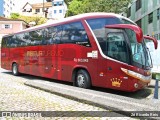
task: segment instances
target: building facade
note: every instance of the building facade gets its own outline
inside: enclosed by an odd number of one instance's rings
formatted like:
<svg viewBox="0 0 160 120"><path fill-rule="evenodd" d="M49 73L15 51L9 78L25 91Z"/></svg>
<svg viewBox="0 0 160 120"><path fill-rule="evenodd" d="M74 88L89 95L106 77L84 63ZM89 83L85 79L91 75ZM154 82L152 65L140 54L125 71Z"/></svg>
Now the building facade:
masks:
<svg viewBox="0 0 160 120"><path fill-rule="evenodd" d="M67 6L65 2L63 1L65 0L53 0L52 3L52 8L48 10L48 17L53 19L57 19L56 20L64 18L67 10Z"/></svg>
<svg viewBox="0 0 160 120"><path fill-rule="evenodd" d="M127 14L127 17L134 21L135 22L142 28L143 32L145 35L149 35L155 37L155 38L160 40L160 0L133 0L130 6L129 7Z"/></svg>
<svg viewBox="0 0 160 120"><path fill-rule="evenodd" d="M11 34L22 30L26 28L27 27L27 23L22 20L17 19L15 20L2 17L0 17L0 46L1 44L1 40L2 36L6 35L7 34Z"/></svg>
<svg viewBox="0 0 160 120"><path fill-rule="evenodd" d="M0 35L2 35L11 34L22 30L26 28L27 26L26 27L27 23L22 20L17 19L13 20L15 19L10 19L2 17L0 17Z"/></svg>
<svg viewBox="0 0 160 120"><path fill-rule="evenodd" d="M0 16L6 17L10 17L10 14L14 11L15 7L15 0L0 0Z"/></svg>
<svg viewBox="0 0 160 120"><path fill-rule="evenodd" d="M65 2L63 1L65 0L53 0L53 1L42 3L31 4L27 2L22 9L22 12L20 14L27 16L36 16L36 15L41 17L45 17L51 19L57 20L65 17L66 12L67 10L67 6Z"/></svg>
<svg viewBox="0 0 160 120"><path fill-rule="evenodd" d="M52 8L52 2L48 2L42 3L31 4L28 2L27 2L22 9L21 14L27 16L34 16L45 17L49 18L47 17L47 13L45 13L49 10L48 9Z"/></svg>

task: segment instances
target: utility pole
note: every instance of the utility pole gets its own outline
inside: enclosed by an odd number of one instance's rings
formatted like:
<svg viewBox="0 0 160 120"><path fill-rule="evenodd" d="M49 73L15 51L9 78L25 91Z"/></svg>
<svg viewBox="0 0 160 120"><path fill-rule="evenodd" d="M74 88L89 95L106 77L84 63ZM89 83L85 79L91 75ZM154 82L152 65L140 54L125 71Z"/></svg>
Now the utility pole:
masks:
<svg viewBox="0 0 160 120"><path fill-rule="evenodd" d="M45 11L44 10L44 0L43 1L43 16Z"/></svg>

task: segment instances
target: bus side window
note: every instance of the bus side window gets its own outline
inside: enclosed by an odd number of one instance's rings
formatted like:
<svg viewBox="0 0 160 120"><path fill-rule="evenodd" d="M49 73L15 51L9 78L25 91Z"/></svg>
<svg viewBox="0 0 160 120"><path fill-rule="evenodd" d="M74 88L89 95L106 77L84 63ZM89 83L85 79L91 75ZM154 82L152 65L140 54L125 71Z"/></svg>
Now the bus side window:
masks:
<svg viewBox="0 0 160 120"><path fill-rule="evenodd" d="M69 43L81 45L89 47L90 46L91 46L86 32L82 24L80 23L82 22L77 22L68 24L62 26L63 30L62 35L62 40L61 38L62 43Z"/></svg>
<svg viewBox="0 0 160 120"><path fill-rule="evenodd" d="M43 36L42 32L43 34L43 30L35 30L37 31L33 31L29 32L31 43L30 41L30 45L34 45L33 46L37 45L41 45L42 43Z"/></svg>
<svg viewBox="0 0 160 120"><path fill-rule="evenodd" d="M2 38L2 44L1 42L2 48L4 48L8 47L7 44L7 37L3 37L5 38Z"/></svg>
<svg viewBox="0 0 160 120"><path fill-rule="evenodd" d="M12 48L15 47L17 47L17 42L15 36L9 36L8 39L9 46Z"/></svg>
<svg viewBox="0 0 160 120"><path fill-rule="evenodd" d="M54 44L59 43L61 38L61 34L60 27L58 26L54 26L52 27L51 27L44 29L44 38L43 42L44 46L46 44Z"/></svg>
<svg viewBox="0 0 160 120"><path fill-rule="evenodd" d="M71 24L66 24L62 26L62 34L61 43L74 43L73 39L72 41L71 38L73 30Z"/></svg>
<svg viewBox="0 0 160 120"><path fill-rule="evenodd" d="M27 40L29 40L25 38L25 35L27 34L22 33L17 35L17 40L19 41L19 45L20 47L27 46L28 46Z"/></svg>
<svg viewBox="0 0 160 120"><path fill-rule="evenodd" d="M125 43L125 41L124 34L119 32L113 33L115 32L110 32L112 33L108 33L107 36L107 50L108 48L107 53L107 55L110 57L115 59L126 63L128 62L127 51L127 47Z"/></svg>

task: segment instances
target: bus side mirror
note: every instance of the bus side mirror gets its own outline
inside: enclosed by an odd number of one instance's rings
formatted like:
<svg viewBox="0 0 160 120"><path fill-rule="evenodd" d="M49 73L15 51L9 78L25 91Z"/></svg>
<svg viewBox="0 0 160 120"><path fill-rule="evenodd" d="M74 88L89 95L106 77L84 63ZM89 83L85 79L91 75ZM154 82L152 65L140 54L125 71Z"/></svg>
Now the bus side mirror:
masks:
<svg viewBox="0 0 160 120"><path fill-rule="evenodd" d="M105 28L119 29L130 29L134 31L136 35L137 42L141 43L143 40L143 33L141 28L135 25L129 24L115 24L111 25L106 25Z"/></svg>
<svg viewBox="0 0 160 120"><path fill-rule="evenodd" d="M147 40L153 41L155 49L159 48L158 47L158 42L155 38L148 36L144 36L144 39Z"/></svg>

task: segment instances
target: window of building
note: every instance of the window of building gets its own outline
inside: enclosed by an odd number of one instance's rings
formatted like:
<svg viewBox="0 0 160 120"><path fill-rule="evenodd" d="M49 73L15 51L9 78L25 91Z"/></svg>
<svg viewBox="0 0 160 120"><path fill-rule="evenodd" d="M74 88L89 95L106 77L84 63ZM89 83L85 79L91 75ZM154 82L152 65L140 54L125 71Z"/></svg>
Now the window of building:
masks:
<svg viewBox="0 0 160 120"><path fill-rule="evenodd" d="M149 14L148 17L148 22L149 24L153 22L153 12Z"/></svg>
<svg viewBox="0 0 160 120"><path fill-rule="evenodd" d="M127 12L127 17L130 17L131 15L131 8L130 6Z"/></svg>
<svg viewBox="0 0 160 120"><path fill-rule="evenodd" d="M62 6L63 4L63 2L59 2L59 6Z"/></svg>
<svg viewBox="0 0 160 120"><path fill-rule="evenodd" d="M136 24L140 27L141 27L141 19L137 21Z"/></svg>
<svg viewBox="0 0 160 120"><path fill-rule="evenodd" d="M56 14L56 10L54 10L54 14Z"/></svg>
<svg viewBox="0 0 160 120"><path fill-rule="evenodd" d="M141 0L137 0L136 3L136 11L140 9L141 7Z"/></svg>
<svg viewBox="0 0 160 120"><path fill-rule="evenodd" d="M40 12L40 9L36 9L36 13Z"/></svg>
<svg viewBox="0 0 160 120"><path fill-rule="evenodd" d="M57 3L55 1L54 6L57 6Z"/></svg>
<svg viewBox="0 0 160 120"><path fill-rule="evenodd" d="M59 13L62 13L62 10L59 10Z"/></svg>
<svg viewBox="0 0 160 120"><path fill-rule="evenodd" d="M5 24L4 23L3 28L8 29L12 28L12 24Z"/></svg>
<svg viewBox="0 0 160 120"><path fill-rule="evenodd" d="M157 10L157 19L160 19L160 8L158 9Z"/></svg>

